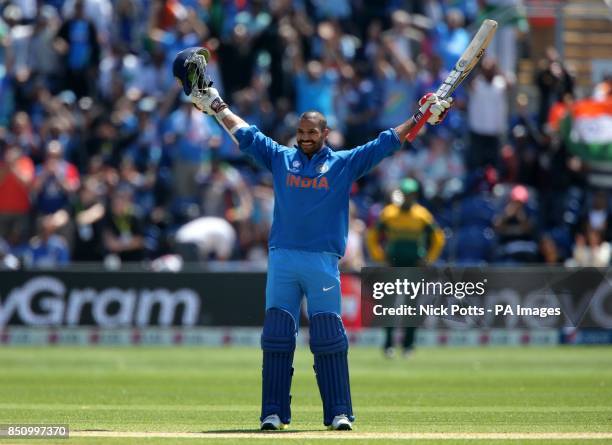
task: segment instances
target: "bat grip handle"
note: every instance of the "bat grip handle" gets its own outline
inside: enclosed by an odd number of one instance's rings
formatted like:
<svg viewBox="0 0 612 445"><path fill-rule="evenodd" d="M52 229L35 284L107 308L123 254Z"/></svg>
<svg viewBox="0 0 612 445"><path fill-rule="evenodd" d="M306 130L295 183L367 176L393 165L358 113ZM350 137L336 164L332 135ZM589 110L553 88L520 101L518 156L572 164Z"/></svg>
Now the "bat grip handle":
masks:
<svg viewBox="0 0 612 445"><path fill-rule="evenodd" d="M414 126L411 128L406 137L406 141L412 142L416 137L420 130L424 125L432 114L429 109L424 113L418 112L413 115Z"/></svg>

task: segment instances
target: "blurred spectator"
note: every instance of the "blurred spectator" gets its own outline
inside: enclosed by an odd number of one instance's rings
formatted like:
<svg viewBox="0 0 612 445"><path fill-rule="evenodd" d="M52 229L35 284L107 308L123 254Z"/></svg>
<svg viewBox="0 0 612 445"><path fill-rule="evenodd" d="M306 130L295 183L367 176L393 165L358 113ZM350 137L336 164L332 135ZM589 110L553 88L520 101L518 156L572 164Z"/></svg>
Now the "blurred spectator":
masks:
<svg viewBox="0 0 612 445"><path fill-rule="evenodd" d="M67 208L72 195L77 189L79 185L79 174L75 166L69 163L63 159L63 149L61 145L58 141L52 141L47 145L46 156L44 162L38 169L34 183L33 190L38 211L44 214L50 214L62 209Z"/></svg>
<svg viewBox="0 0 612 445"><path fill-rule="evenodd" d="M361 42L355 36L345 32L343 28L338 21L325 21L320 23L317 28L317 38L314 42L315 44L311 55L335 64L341 67L345 62L355 60L357 49Z"/></svg>
<svg viewBox="0 0 612 445"><path fill-rule="evenodd" d="M110 210L107 214L102 223L102 234L105 251L112 255L116 255L123 262L139 261L144 259L144 230L142 218L137 214L133 200L132 194L127 190L123 189L115 192L111 199L110 206Z"/></svg>
<svg viewBox="0 0 612 445"><path fill-rule="evenodd" d="M272 114L271 106L265 97L262 97L259 91L255 88L251 87L238 91L234 94L234 108L239 115L244 117L251 125L255 125L261 128L273 128L273 124L269 121L275 117ZM222 151L227 153L227 149ZM291 132L294 132L293 127Z"/></svg>
<svg viewBox="0 0 612 445"><path fill-rule="evenodd" d="M468 117L470 133L470 150L468 154L468 167L473 168L489 165L496 166L498 161L498 156L503 135L507 128L508 112L508 84L504 76L499 73L494 59L486 57L481 63L481 70L473 79L470 84L470 92L468 106Z"/></svg>
<svg viewBox="0 0 612 445"><path fill-rule="evenodd" d="M450 196L445 191L451 181L461 180L465 171L463 160L456 152L451 149L450 145L452 138L451 134L447 130L441 129L437 129L429 139L428 148L420 150L413 155L412 159L408 163L409 167L407 173L417 179L423 186L425 197L430 199L436 196Z"/></svg>
<svg viewBox="0 0 612 445"><path fill-rule="evenodd" d="M45 5L39 8L35 21L31 37L29 41L27 54L28 56L28 68L31 72L33 78L41 77L41 79L47 79L47 84L53 91L57 91L60 82L59 75L60 68L58 56L53 44L59 25L59 19L55 10L51 5Z"/></svg>
<svg viewBox="0 0 612 445"><path fill-rule="evenodd" d="M176 241L178 244L178 249L185 261L196 261L200 260L204 261L213 259L223 261L231 258L237 237L234 229L227 221L222 218L214 217L202 217L194 220L179 228L176 234ZM189 247L194 245L195 251Z"/></svg>
<svg viewBox="0 0 612 445"><path fill-rule="evenodd" d="M130 138L126 143L125 154L132 159L136 167L141 173L150 170L156 170L162 158L162 142L160 139L160 120L155 112L159 102L154 97L145 97L138 102L136 114L137 124Z"/></svg>
<svg viewBox="0 0 612 445"><path fill-rule="evenodd" d="M588 228L585 235L581 234L576 234L575 245L572 258L566 261L566 266L575 267L602 267L606 268L610 266L611 253L610 244L602 239L601 233L593 228Z"/></svg>
<svg viewBox="0 0 612 445"><path fill-rule="evenodd" d="M27 40L31 33L31 26L23 17L23 12L19 5L11 3L6 6L3 11L3 17L8 27L6 39L4 43L7 49L7 59L11 62L9 66L9 72L11 72L22 81L24 76L20 75L27 67L27 54L26 50L27 46Z"/></svg>
<svg viewBox="0 0 612 445"><path fill-rule="evenodd" d="M398 57L405 59L413 59L418 53L420 43L424 36L415 28L411 26L412 20L411 16L405 11L401 9L397 9L391 13L391 28L383 33L383 38L391 41L393 46L399 52Z"/></svg>
<svg viewBox="0 0 612 445"><path fill-rule="evenodd" d="M240 246L246 249L253 237L252 230L249 224L253 211L253 198L252 193L238 170L229 164L220 161L215 150L212 160L209 173L199 178L201 185L201 208L203 216L215 216L225 219L232 224L238 234Z"/></svg>
<svg viewBox="0 0 612 445"><path fill-rule="evenodd" d="M73 17L64 22L58 33L55 43L55 49L64 56L65 76L66 86L74 91L78 97L94 95L93 82L96 78L101 54L98 37L94 23L85 16L84 5L84 0L76 0L74 6L74 12Z"/></svg>
<svg viewBox="0 0 612 445"><path fill-rule="evenodd" d="M73 212L72 216L75 227L75 233L73 261L102 261L103 257L102 232L102 222L106 214L106 209L99 195L101 190L100 185L97 180L90 178L82 184L77 197L73 203Z"/></svg>
<svg viewBox="0 0 612 445"><path fill-rule="evenodd" d="M296 85L296 110L298 114L311 110L315 110L321 112L326 118L330 127L337 125L336 112L334 106L334 102L338 79L338 74L333 68L324 66L320 61L314 60L310 60L304 65L301 54L296 54L294 58L294 65Z"/></svg>
<svg viewBox="0 0 612 445"><path fill-rule="evenodd" d="M435 44L436 53L440 55L443 62L443 66L452 67L460 57L463 52L467 47L470 41L470 37L464 26L464 14L458 9L448 9L446 14L446 18L445 22L441 22L435 27L436 33L436 46Z"/></svg>
<svg viewBox="0 0 612 445"><path fill-rule="evenodd" d="M515 78L517 61L521 47L520 44L523 36L527 34L529 30L529 25L525 15L526 13L523 0L479 0L483 4L479 14L482 21L486 18L498 21L498 28L493 40L490 44L487 50L491 55L497 59L502 73L509 78Z"/></svg>
<svg viewBox="0 0 612 445"><path fill-rule="evenodd" d="M494 221L494 227L499 239L499 250L498 255L501 261L508 262L531 262L535 261L537 252L537 247L534 241L534 236L535 224L526 207L529 197L529 193L526 187L522 185L517 185L512 188L509 201L504 208L501 214L496 217Z"/></svg>
<svg viewBox="0 0 612 445"><path fill-rule="evenodd" d="M65 17L71 17L79 14L78 8L83 8L83 17L93 22L103 42L108 41L112 26L111 22L113 19L113 3L109 0L63 0L62 15ZM82 5L78 5L81 1Z"/></svg>
<svg viewBox="0 0 612 445"><path fill-rule="evenodd" d="M137 168L132 158L127 156L122 159L118 172L119 176L119 187L130 191L133 195L141 210L148 213L152 208L154 204L154 200L153 191L155 183L155 174L154 170L149 170L142 174Z"/></svg>
<svg viewBox="0 0 612 445"><path fill-rule="evenodd" d="M30 116L24 111L18 112L13 115L11 131L7 140L21 147L25 155L30 156L36 162L40 162L43 155L39 149L40 143L40 138L34 128Z"/></svg>
<svg viewBox="0 0 612 445"><path fill-rule="evenodd" d="M210 167L210 172L205 176L200 178L202 186L202 200L201 207L204 216L215 216L224 218L233 223L240 222L249 219L253 210L253 201L251 193L246 184L239 171L226 163L222 163L217 157L213 157Z"/></svg>
<svg viewBox="0 0 612 445"><path fill-rule="evenodd" d="M308 62L304 71L298 71L296 75L297 105L296 110L298 114L310 110L316 110L321 112L328 118L328 122L332 127L337 125L336 112L333 106L336 90L338 77L336 72L333 69L324 67L320 62L313 60Z"/></svg>
<svg viewBox="0 0 612 445"><path fill-rule="evenodd" d="M380 166L377 170L377 180L380 182L381 188L385 196L390 196L402 179L406 177L412 169L414 159L418 152L400 150L391 156L383 160Z"/></svg>
<svg viewBox="0 0 612 445"><path fill-rule="evenodd" d="M515 115L512 120L512 124L510 138L512 154L516 159L516 170L514 175L510 175L509 172L500 172L507 177L507 182L518 182L533 187L537 186L538 179L539 157L539 152L545 142L543 134L540 131L535 117L530 110L529 97L525 94L521 93L516 97ZM504 157L504 149L502 149L502 160Z"/></svg>
<svg viewBox="0 0 612 445"><path fill-rule="evenodd" d="M27 85L29 80L36 79L39 75L53 77L57 76L57 57L52 46L53 40L57 31L57 14L54 8L48 5L39 8L34 21L23 20L21 8L16 5L9 5L4 12L9 18L9 23L13 23L10 34L10 53L12 62L11 68L21 86Z"/></svg>
<svg viewBox="0 0 612 445"><path fill-rule="evenodd" d="M3 157L0 163L0 239L4 238L11 245L17 245L24 241L28 235L29 215L31 207L30 196L34 174L34 165L29 157L23 155L21 149L17 146L10 146L4 149Z"/></svg>
<svg viewBox="0 0 612 445"><path fill-rule="evenodd" d="M314 31L312 24L305 15L304 11L297 7L293 17L289 18L292 5L289 0L266 2L259 0L259 11L253 11L256 16L256 27L252 31L253 37L252 50L258 53L256 64L256 75L266 75L266 86L265 91L273 102L293 94L294 90L294 82L291 63L292 58L301 44L298 34L307 34L311 37Z"/></svg>
<svg viewBox="0 0 612 445"><path fill-rule="evenodd" d="M414 78L416 74L416 68L412 60L403 56L392 39L386 38L378 48L376 52L375 74L377 82L376 87L382 90L382 106L379 111L378 126L380 130L394 127L405 118L406 112L415 101Z"/></svg>
<svg viewBox="0 0 612 445"><path fill-rule="evenodd" d="M249 222L245 225L245 229L241 234L241 243L246 246L247 251L246 256L248 258L255 256L267 256L268 248L267 242L272 223L274 207L274 190L270 184L265 183L252 189L253 201L253 208Z"/></svg>
<svg viewBox="0 0 612 445"><path fill-rule="evenodd" d="M237 91L247 87L251 84L252 79L256 65L256 53L253 51L246 26L242 24L237 24L232 31L231 37L227 42L222 41L217 52L224 62L220 66L226 97L231 97Z"/></svg>
<svg viewBox="0 0 612 445"><path fill-rule="evenodd" d="M117 0L115 3L115 12L116 16L114 21L111 25L112 31L124 45L130 48L135 48L139 37L139 18L145 11L142 9L145 3L137 0ZM103 29L104 24L97 24L98 29Z"/></svg>
<svg viewBox="0 0 612 445"><path fill-rule="evenodd" d="M166 61L166 55L161 45L155 45L149 58L145 59L144 65L139 75L139 86L145 95L153 96L159 101L169 92L174 85L175 81L172 76L171 70L169 70Z"/></svg>
<svg viewBox="0 0 612 445"><path fill-rule="evenodd" d="M566 94L573 96L574 85L574 81L562 61L556 49L551 47L546 50L546 55L543 59L539 61L538 68L535 79L539 94L539 111L538 122L541 128L547 120L551 106L556 102L561 101Z"/></svg>
<svg viewBox="0 0 612 445"><path fill-rule="evenodd" d="M167 2L176 4L175 13L176 24L168 29L159 28L154 20L148 25L150 26L148 37L156 44L160 45L166 55L166 65L170 64L178 52L187 47L200 46L204 39L208 34L208 28L201 21L193 9L187 9L179 2Z"/></svg>
<svg viewBox="0 0 612 445"><path fill-rule="evenodd" d="M65 238L56 233L58 229L66 224L68 219L67 214L59 214L40 216L37 221L37 230L36 234L22 251L23 262L25 266L30 267L51 269L67 265L70 260L69 248Z"/></svg>
<svg viewBox="0 0 612 445"><path fill-rule="evenodd" d="M375 84L370 80L365 66L360 64L353 70L348 70L341 89L341 100L345 109L344 116L343 116L346 144L350 147L358 146L369 140L376 135L378 128L376 121L376 116L380 108L379 95L375 93Z"/></svg>
<svg viewBox="0 0 612 445"><path fill-rule="evenodd" d="M164 138L166 143L171 147L174 166L174 191L176 196L180 198L196 198L198 187L196 177L202 167L203 163L209 160L211 146L217 146L221 143L218 134L218 128L212 126L211 120L205 115L194 107L185 95L181 94L181 106L169 116L168 128Z"/></svg>
<svg viewBox="0 0 612 445"><path fill-rule="evenodd" d="M586 211L581 217L578 226L582 233L586 233L591 229L600 233L605 241L612 241L612 224L609 222L612 221L612 212L609 205L609 196L607 190L598 190L593 194L590 207Z"/></svg>

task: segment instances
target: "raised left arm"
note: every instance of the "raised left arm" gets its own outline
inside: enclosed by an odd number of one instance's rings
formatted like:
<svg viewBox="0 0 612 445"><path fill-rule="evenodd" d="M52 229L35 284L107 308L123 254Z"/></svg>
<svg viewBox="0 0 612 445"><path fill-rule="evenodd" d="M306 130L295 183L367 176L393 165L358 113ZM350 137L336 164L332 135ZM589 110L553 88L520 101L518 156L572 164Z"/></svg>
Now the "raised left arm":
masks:
<svg viewBox="0 0 612 445"><path fill-rule="evenodd" d="M414 127L415 123L412 117L407 120L401 124L396 127L394 129L398 136L400 141L406 140L405 139L411 129Z"/></svg>
<svg viewBox="0 0 612 445"><path fill-rule="evenodd" d="M352 179L355 180L366 174L378 164L386 157L391 155L397 151L401 146L402 142L398 135L394 129L390 129L380 133L377 138L365 144L346 152L347 163L351 173Z"/></svg>
<svg viewBox="0 0 612 445"><path fill-rule="evenodd" d="M375 139L350 151L348 155L348 160L355 180L364 175L379 163L386 157L391 155L398 150L410 131L416 124L412 117L395 128L383 132ZM439 123L443 120L451 105L452 100L439 100L435 94L430 93L421 98L419 112L423 113L430 111L432 116L426 121L430 124L435 125Z"/></svg>

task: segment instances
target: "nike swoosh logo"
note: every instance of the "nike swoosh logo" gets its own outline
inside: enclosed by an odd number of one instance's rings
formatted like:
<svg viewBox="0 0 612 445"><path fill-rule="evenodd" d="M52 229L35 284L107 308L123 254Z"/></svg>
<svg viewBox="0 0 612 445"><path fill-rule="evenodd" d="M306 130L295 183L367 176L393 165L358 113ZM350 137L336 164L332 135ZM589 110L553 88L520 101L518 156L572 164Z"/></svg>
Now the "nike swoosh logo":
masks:
<svg viewBox="0 0 612 445"><path fill-rule="evenodd" d="M330 290L335 287L335 285L327 288L323 287L323 291L326 292Z"/></svg>

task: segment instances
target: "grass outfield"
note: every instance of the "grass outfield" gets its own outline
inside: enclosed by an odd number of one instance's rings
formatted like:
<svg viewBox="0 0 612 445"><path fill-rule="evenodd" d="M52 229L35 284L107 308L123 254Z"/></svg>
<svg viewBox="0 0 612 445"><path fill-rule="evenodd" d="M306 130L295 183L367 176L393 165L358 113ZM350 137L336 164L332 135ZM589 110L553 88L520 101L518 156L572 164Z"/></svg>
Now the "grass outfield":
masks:
<svg viewBox="0 0 612 445"><path fill-rule="evenodd" d="M312 369L312 356L306 348L297 349L293 390L293 420L289 433L257 434L260 393L260 350L244 348L64 348L0 348L0 423L67 423L74 434L108 435L112 432L158 432L150 437L74 437L69 440L43 440L34 443L85 444L138 444L263 443L279 437L292 444L328 443L342 434L344 444L395 442L429 444L496 443L536 443L573 444L587 440L570 434L590 433L588 443L612 443L612 347L504 348L442 348L420 349L409 359L384 360L379 350L353 348L350 354L353 401L357 420L354 433L325 433L322 423L321 405ZM209 434L197 437L161 436L181 432ZM22 440L0 439L0 443L26 443ZM487 433L476 438L470 433ZM539 436L527 437L530 433L543 433Z"/></svg>

